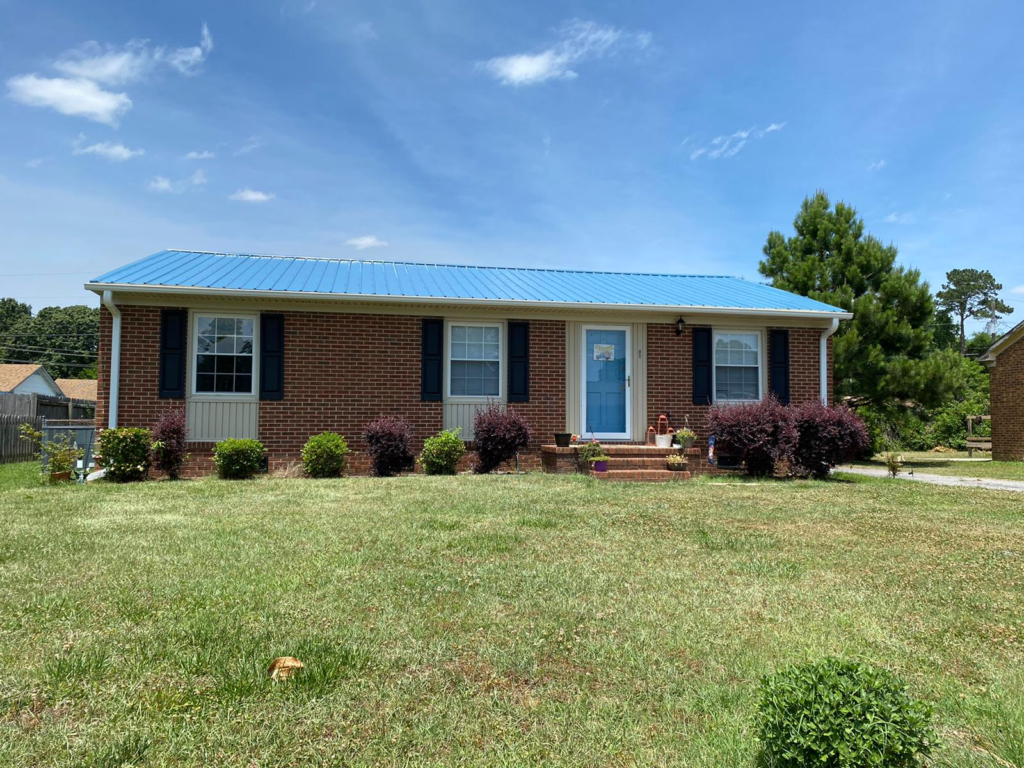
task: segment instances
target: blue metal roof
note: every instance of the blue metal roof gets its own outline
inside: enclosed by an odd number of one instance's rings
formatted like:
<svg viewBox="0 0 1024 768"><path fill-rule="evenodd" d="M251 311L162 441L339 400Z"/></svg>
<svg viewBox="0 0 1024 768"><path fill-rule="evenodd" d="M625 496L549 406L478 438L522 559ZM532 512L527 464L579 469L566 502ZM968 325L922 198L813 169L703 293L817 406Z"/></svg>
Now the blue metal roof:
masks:
<svg viewBox="0 0 1024 768"><path fill-rule="evenodd" d="M845 311L799 295L733 277L583 271L312 258L165 250L97 277L85 286L94 290L110 287L208 289L235 292L363 298L368 297L463 301L513 302L542 305L611 305L642 308L726 308L832 314Z"/></svg>

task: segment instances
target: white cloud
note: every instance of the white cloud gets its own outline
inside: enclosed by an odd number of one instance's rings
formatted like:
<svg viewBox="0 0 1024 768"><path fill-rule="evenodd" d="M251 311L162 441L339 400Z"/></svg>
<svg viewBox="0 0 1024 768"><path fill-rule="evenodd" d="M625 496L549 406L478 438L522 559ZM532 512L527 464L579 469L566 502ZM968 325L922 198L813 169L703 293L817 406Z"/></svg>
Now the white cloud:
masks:
<svg viewBox="0 0 1024 768"><path fill-rule="evenodd" d="M29 160L24 163L25 167L32 169L38 168L42 165L47 162L48 158L34 158Z"/></svg>
<svg viewBox="0 0 1024 768"><path fill-rule="evenodd" d="M911 213L902 213L892 212L883 219L887 223L903 225L914 224L916 221L916 217Z"/></svg>
<svg viewBox="0 0 1024 768"><path fill-rule="evenodd" d="M362 250L370 248L385 247L388 245L388 241L384 241L373 235L368 235L348 239L344 244L353 247L358 250Z"/></svg>
<svg viewBox="0 0 1024 768"><path fill-rule="evenodd" d="M258 203L267 202L275 198L275 194L245 188L238 190L228 197L232 200L253 203Z"/></svg>
<svg viewBox="0 0 1024 768"><path fill-rule="evenodd" d="M149 190L154 192L179 194L184 192L189 188L206 184L208 180L204 172L201 169L196 171L188 177L177 181L173 181L163 176L157 176L152 179L147 186Z"/></svg>
<svg viewBox="0 0 1024 768"><path fill-rule="evenodd" d="M147 40L132 40L123 47L103 46L94 41L89 41L78 48L61 55L54 64L55 68L64 74L109 85L121 85L142 80L161 64L165 64L186 75L196 75L213 46L213 39L205 22L201 29L200 45L180 48L151 47Z"/></svg>
<svg viewBox="0 0 1024 768"><path fill-rule="evenodd" d="M47 107L66 115L81 117L115 127L121 116L132 107L132 100L125 94L106 91L90 80L79 78L74 79L41 77L33 74L10 77L6 82L12 99L28 106Z"/></svg>
<svg viewBox="0 0 1024 768"><path fill-rule="evenodd" d="M123 145L109 142L101 142L83 147L85 139L84 135L80 135L74 143L73 155L91 154L101 156L111 161L120 162L145 154L143 149L131 149Z"/></svg>
<svg viewBox="0 0 1024 768"><path fill-rule="evenodd" d="M1024 295L1024 285L1013 287L1015 288L1011 289L1011 293L1019 295Z"/></svg>
<svg viewBox="0 0 1024 768"><path fill-rule="evenodd" d="M521 53L493 58L485 62L480 62L478 66L506 85L516 86L537 84L552 79L574 79L579 75L571 67L588 59L601 58L627 46L641 50L651 43L651 34L646 32L630 33L616 28L578 20L573 20L564 24L559 31L559 41L551 47L536 53Z"/></svg>
<svg viewBox="0 0 1024 768"><path fill-rule="evenodd" d="M353 29L353 35L358 39L370 41L379 39L375 28L372 22L364 22L356 25Z"/></svg>
<svg viewBox="0 0 1024 768"><path fill-rule="evenodd" d="M244 144L234 151L234 155L242 155L247 154L265 145L266 142L262 140L260 136L252 136L248 138Z"/></svg>
<svg viewBox="0 0 1024 768"><path fill-rule="evenodd" d="M879 171L885 168L887 163L883 158L881 160L873 162L869 165L868 170L870 172L874 172Z"/></svg>
<svg viewBox="0 0 1024 768"><path fill-rule="evenodd" d="M738 130L732 134L718 136L711 140L710 145L693 150L690 155L691 161L696 160L703 156L713 160L730 158L736 156L748 143L752 139L762 139L768 134L782 130L788 123L772 123L763 129L755 127Z"/></svg>
<svg viewBox="0 0 1024 768"><path fill-rule="evenodd" d="M164 61L183 75L192 76L198 73L207 56L213 49L213 39L205 22L201 29L201 40L198 46L170 49L158 48L154 53L154 58L158 61Z"/></svg>
<svg viewBox="0 0 1024 768"><path fill-rule="evenodd" d="M201 151L191 151L184 156L185 159L194 160L199 160L212 159L216 156L214 152L207 150Z"/></svg>

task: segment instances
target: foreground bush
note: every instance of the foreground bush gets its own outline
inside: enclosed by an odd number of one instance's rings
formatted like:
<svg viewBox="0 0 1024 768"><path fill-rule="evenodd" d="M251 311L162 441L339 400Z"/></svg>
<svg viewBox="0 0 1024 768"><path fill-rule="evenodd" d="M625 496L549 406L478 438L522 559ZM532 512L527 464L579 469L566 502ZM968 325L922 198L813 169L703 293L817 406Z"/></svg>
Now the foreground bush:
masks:
<svg viewBox="0 0 1024 768"><path fill-rule="evenodd" d="M511 408L492 403L477 412L474 419L474 441L476 445L478 460L474 467L474 471L480 473L492 472L504 463L514 458L519 450L528 446L532 433L530 426L526 420Z"/></svg>
<svg viewBox="0 0 1024 768"><path fill-rule="evenodd" d="M175 409L166 412L160 416L153 430L154 441L152 445L153 463L157 470L164 472L172 480L178 479L183 465L188 456L186 448L186 442L188 431L185 413L183 409Z"/></svg>
<svg viewBox="0 0 1024 768"><path fill-rule="evenodd" d="M855 459L869 449L870 441L867 429L862 421L853 411L841 406L827 407L818 400L793 408L798 437L793 456L796 473L827 480L832 468Z"/></svg>
<svg viewBox="0 0 1024 768"><path fill-rule="evenodd" d="M121 427L101 431L99 437L99 457L105 472L105 477L114 482L130 482L144 480L148 474L153 436L149 429Z"/></svg>
<svg viewBox="0 0 1024 768"><path fill-rule="evenodd" d="M931 725L931 709L925 703L911 699L900 681L886 671L862 664L835 659L826 659L819 662L787 668L763 680L756 728L762 748L762 765L774 768L804 768L811 766L854 768L909 768L919 765L919 758L929 756L936 742Z"/></svg>
<svg viewBox="0 0 1024 768"><path fill-rule="evenodd" d="M213 453L219 476L223 479L249 479L255 476L261 470L265 449L260 441L253 439L227 439L216 444Z"/></svg>
<svg viewBox="0 0 1024 768"><path fill-rule="evenodd" d="M716 437L718 451L732 456L745 463L748 474L755 476L767 476L773 474L776 469L791 463L798 439L798 434L793 411L780 403L770 394L761 401L716 407L710 410L708 421L710 433Z"/></svg>
<svg viewBox="0 0 1024 768"><path fill-rule="evenodd" d="M366 426L363 437L367 444L367 449L371 459L371 473L380 477L389 477L405 469L414 459L410 449L411 439L411 427L403 418L392 416L381 416Z"/></svg>
<svg viewBox="0 0 1024 768"><path fill-rule="evenodd" d="M465 445L459 436L461 429L441 431L433 437L427 438L420 456L420 461L427 475L454 475L459 461L465 453Z"/></svg>
<svg viewBox="0 0 1024 768"><path fill-rule="evenodd" d="M311 477L318 478L337 477L341 475L346 465L346 459L349 449L346 441L341 435L331 432L324 432L308 439L302 450L302 461L305 472Z"/></svg>

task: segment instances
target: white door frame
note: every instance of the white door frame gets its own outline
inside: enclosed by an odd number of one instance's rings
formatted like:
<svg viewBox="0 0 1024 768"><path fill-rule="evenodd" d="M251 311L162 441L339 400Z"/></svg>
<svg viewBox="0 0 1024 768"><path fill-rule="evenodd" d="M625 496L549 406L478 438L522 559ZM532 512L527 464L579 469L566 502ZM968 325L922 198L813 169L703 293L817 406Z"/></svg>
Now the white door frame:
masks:
<svg viewBox="0 0 1024 768"><path fill-rule="evenodd" d="M588 352L586 340L588 330L604 330L625 331L625 348L624 352L626 364L625 369L626 378L625 383L625 431L621 433L593 433L596 438L604 440L630 440L632 436L631 426L632 404L632 388L631 384L632 370L632 329L630 325L583 324L581 328L581 345L580 372L581 436L588 439L591 435L587 422L587 385L586 366L588 359Z"/></svg>

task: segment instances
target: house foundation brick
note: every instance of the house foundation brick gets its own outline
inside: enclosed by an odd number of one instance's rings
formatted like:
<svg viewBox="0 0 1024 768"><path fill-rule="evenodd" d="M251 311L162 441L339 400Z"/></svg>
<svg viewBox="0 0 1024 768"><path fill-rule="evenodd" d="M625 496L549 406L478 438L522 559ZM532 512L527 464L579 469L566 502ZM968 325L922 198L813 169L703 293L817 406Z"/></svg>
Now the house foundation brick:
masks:
<svg viewBox="0 0 1024 768"><path fill-rule="evenodd" d="M998 461L1024 461L1024 341L1018 341L999 353L994 365L990 366L992 458Z"/></svg>

